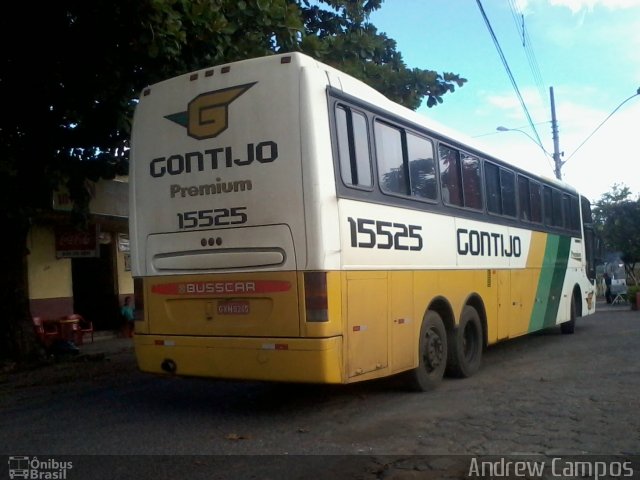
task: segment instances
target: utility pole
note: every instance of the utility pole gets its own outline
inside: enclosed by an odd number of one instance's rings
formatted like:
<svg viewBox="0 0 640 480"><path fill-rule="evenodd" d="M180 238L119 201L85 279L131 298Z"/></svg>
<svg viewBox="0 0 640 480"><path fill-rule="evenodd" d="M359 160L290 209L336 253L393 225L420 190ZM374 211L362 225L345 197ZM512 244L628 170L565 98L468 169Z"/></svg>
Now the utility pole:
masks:
<svg viewBox="0 0 640 480"><path fill-rule="evenodd" d="M551 104L552 126L552 132L554 149L553 156L554 161L555 175L558 180L561 180L562 178L561 172L562 162L560 158L561 154L559 150L559 145L558 128L556 116L555 104L553 87L550 87L550 100Z"/></svg>

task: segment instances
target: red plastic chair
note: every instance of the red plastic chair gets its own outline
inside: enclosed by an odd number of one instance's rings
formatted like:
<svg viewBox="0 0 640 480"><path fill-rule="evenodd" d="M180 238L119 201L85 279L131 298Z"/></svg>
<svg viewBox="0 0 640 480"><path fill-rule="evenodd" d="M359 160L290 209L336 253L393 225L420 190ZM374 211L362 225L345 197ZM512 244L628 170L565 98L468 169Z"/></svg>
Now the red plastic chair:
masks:
<svg viewBox="0 0 640 480"><path fill-rule="evenodd" d="M72 320L79 320L75 327L76 341L77 344L81 345L84 343L83 339L85 334L91 334L91 343L95 342L94 341L94 328L91 320L86 320L82 315L77 314L72 314L65 318Z"/></svg>
<svg viewBox="0 0 640 480"><path fill-rule="evenodd" d="M50 321L46 321L41 317L35 315L32 319L34 327L35 332L37 336L43 344L47 347L51 345L53 341L57 340L61 338L61 333L58 324L55 322Z"/></svg>

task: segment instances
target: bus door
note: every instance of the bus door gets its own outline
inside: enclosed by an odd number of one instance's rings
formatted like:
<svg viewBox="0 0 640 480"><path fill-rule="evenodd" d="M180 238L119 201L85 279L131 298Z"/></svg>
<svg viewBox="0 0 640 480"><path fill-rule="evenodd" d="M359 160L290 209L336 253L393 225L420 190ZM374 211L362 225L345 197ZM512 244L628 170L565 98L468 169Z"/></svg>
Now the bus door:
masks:
<svg viewBox="0 0 640 480"><path fill-rule="evenodd" d="M536 295L535 288L537 280L534 270L529 269L498 270L498 340L520 336L528 332L531 315L534 305Z"/></svg>
<svg viewBox="0 0 640 480"><path fill-rule="evenodd" d="M388 354L387 272L346 272L347 284L347 374L350 378L387 367L388 361Z"/></svg>
<svg viewBox="0 0 640 480"><path fill-rule="evenodd" d="M497 284L498 282L497 297L498 313L497 318L498 322L497 329L497 340L505 339L509 337L509 322L512 315L511 286L511 274L510 270L505 270L501 269L497 271Z"/></svg>
<svg viewBox="0 0 640 480"><path fill-rule="evenodd" d="M536 291L531 289L537 284L533 270L529 269L514 269L510 271L510 279L511 317L509 321L508 332L508 337L514 337L522 335L528 332L531 313L533 307Z"/></svg>
<svg viewBox="0 0 640 480"><path fill-rule="evenodd" d="M407 369L413 366L417 344L415 340L416 336L415 330L420 328L422 318L414 318L413 291L413 271L394 271L389 273L389 324L391 331L391 347L390 355L391 359L392 373Z"/></svg>

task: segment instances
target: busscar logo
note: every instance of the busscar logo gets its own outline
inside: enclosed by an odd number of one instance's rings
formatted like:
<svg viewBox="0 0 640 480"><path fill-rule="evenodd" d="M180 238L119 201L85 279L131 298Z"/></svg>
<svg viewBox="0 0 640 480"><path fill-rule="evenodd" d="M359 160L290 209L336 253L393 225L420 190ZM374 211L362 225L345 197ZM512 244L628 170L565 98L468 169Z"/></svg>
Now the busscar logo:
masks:
<svg viewBox="0 0 640 480"><path fill-rule="evenodd" d="M168 115L164 117L186 128L189 136L199 140L205 139L214 138L228 128L228 117L229 105L236 99L258 82L245 84L204 93L199 95L189 102L187 111Z"/></svg>

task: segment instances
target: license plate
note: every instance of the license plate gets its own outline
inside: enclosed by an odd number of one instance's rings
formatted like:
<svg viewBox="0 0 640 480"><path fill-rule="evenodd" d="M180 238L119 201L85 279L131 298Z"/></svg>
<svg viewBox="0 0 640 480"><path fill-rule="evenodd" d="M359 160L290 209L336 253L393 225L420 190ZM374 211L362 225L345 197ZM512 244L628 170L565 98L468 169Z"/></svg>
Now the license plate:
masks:
<svg viewBox="0 0 640 480"><path fill-rule="evenodd" d="M250 306L248 301L229 301L227 302L219 302L217 306L217 313L220 315L246 315L250 313Z"/></svg>

